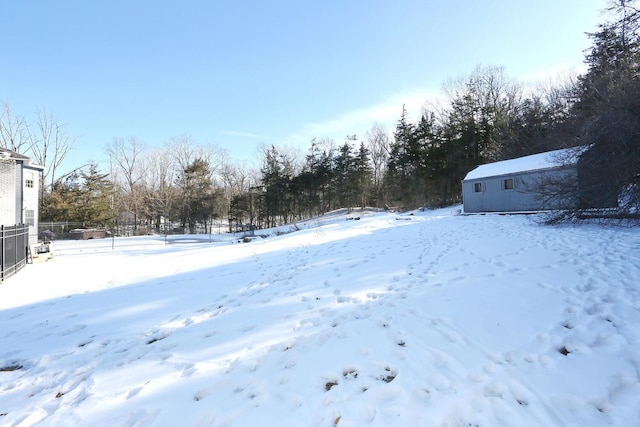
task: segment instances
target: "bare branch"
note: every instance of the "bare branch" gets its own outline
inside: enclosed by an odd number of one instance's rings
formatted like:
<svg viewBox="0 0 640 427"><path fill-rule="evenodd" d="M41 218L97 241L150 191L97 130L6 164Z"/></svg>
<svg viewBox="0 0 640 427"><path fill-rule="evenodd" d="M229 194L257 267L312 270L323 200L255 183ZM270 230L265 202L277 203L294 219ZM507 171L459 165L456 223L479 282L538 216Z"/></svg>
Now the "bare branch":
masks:
<svg viewBox="0 0 640 427"><path fill-rule="evenodd" d="M66 128L66 124L59 123L51 114L47 114L46 109L38 109L37 114L37 134L33 136L32 143L30 148L36 162L44 167L43 176L43 182L52 188L56 180L56 173L67 156L74 146L77 139L69 137Z"/></svg>
<svg viewBox="0 0 640 427"><path fill-rule="evenodd" d="M21 153L31 148L33 142L30 130L24 116L14 116L10 106L6 101L2 106L2 110L0 114L0 145L13 151Z"/></svg>

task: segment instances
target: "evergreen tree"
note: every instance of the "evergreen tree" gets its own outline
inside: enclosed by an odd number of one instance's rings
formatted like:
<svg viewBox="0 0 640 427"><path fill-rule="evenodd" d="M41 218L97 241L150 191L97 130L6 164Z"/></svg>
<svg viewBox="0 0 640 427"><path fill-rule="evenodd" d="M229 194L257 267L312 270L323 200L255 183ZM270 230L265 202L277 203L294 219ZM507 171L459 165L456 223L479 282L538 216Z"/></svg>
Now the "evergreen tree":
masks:
<svg viewBox="0 0 640 427"><path fill-rule="evenodd" d="M373 176L373 171L370 158L370 152L363 142L361 142L358 151L355 156L353 161L354 165L354 171L353 175L355 196L360 198L357 201L362 208L369 206L371 199L373 184L372 180Z"/></svg>
<svg viewBox="0 0 640 427"><path fill-rule="evenodd" d="M309 154L306 157L305 165L299 178L303 183L307 190L307 201L310 209L315 210L312 214L319 215L333 208L333 204L331 188L331 184L334 177L333 164L334 160L331 148L322 148L320 143L314 139L312 142Z"/></svg>
<svg viewBox="0 0 640 427"><path fill-rule="evenodd" d="M113 185L108 178L108 174L100 173L96 164L90 164L87 170L78 170L55 182L50 193L44 202L40 220L47 221L62 221L79 222L88 227L106 227L111 225L114 217L114 212L112 207Z"/></svg>
<svg viewBox="0 0 640 427"><path fill-rule="evenodd" d="M260 216L265 223L265 227L272 227L281 223L287 223L291 218L291 195L290 191L293 174L292 166L286 156L278 152L275 146L272 145L265 153L265 157L261 171L262 177L262 196L260 206Z"/></svg>
<svg viewBox="0 0 640 427"><path fill-rule="evenodd" d="M182 217L183 226L188 226L190 232L194 234L197 223L200 223L204 225L206 231L208 220L212 217L215 210L215 196L212 189L212 180L209 166L202 158L196 158L185 170L182 176L184 193L183 194Z"/></svg>
<svg viewBox="0 0 640 427"><path fill-rule="evenodd" d="M421 203L428 207L439 207L444 205L450 196L445 191L447 187L446 182L445 165L443 153L442 129L437 122L433 112L425 112L422 116L415 130L415 138L420 149L419 162L417 169L417 179L420 184L421 198Z"/></svg>
<svg viewBox="0 0 640 427"><path fill-rule="evenodd" d="M585 58L589 67L586 74L580 78L576 94L578 99L572 111L574 118L572 123L578 131L577 144L591 146L589 153L581 158L582 175L590 178L589 182L582 186L581 207L587 208L610 205L606 201L621 196L621 210L625 212L636 212L640 206L640 13L636 7L637 1L617 0L611 10L616 13L614 21L600 25L599 31L590 35L594 45Z"/></svg>
<svg viewBox="0 0 640 427"><path fill-rule="evenodd" d="M413 148L415 143L414 125L408 121L406 107L403 105L402 113L395 130L394 135L394 139L391 145L387 165L387 169L385 178L386 186L394 204L409 205L412 193L411 189L414 169L414 165L411 162L414 152Z"/></svg>
<svg viewBox="0 0 640 427"><path fill-rule="evenodd" d="M81 221L89 225L104 227L110 225L114 217L114 214L111 207L111 203L113 192L113 186L106 173L100 173L96 164L90 164L87 171L81 171L81 178L83 182L78 203L78 211Z"/></svg>
<svg viewBox="0 0 640 427"><path fill-rule="evenodd" d="M355 159L353 153L353 148L349 142L355 140L355 136L347 137L347 141L340 147L334 159L333 175L334 179L334 187L338 204L341 207L351 208L357 203L355 200L355 184L354 180L355 164Z"/></svg>
<svg viewBox="0 0 640 427"><path fill-rule="evenodd" d="M237 231L238 226L243 225L248 218L249 224L253 225L253 221L252 198L250 192L245 193L233 196L230 203L228 219L229 223L229 232L233 232Z"/></svg>
<svg viewBox="0 0 640 427"><path fill-rule="evenodd" d="M77 213L74 201L79 200L81 192L80 183L80 170L74 170L74 171L59 179L53 184L51 190L44 198L41 202L40 217L40 221L71 221L75 222L79 216Z"/></svg>

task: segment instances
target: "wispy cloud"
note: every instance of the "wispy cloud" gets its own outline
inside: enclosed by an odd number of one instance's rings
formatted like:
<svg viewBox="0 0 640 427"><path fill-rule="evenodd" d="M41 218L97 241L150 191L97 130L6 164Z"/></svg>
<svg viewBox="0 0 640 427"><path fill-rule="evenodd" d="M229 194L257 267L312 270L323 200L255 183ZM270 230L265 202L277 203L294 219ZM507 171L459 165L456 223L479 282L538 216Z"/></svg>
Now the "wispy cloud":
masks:
<svg viewBox="0 0 640 427"><path fill-rule="evenodd" d="M257 134L249 132L239 131L228 130L226 131L221 132L226 135L253 139L261 139L263 140L272 139L272 137Z"/></svg>
<svg viewBox="0 0 640 427"><path fill-rule="evenodd" d="M313 138L332 138L339 142L348 135L356 134L361 137L376 123L393 129L400 117L403 105L407 110L410 120L417 121L426 106L437 101L441 95L432 90L418 89L399 93L386 97L377 103L354 110L344 112L336 117L326 121L305 124L300 131L288 137L288 141L294 143L307 143Z"/></svg>
<svg viewBox="0 0 640 427"><path fill-rule="evenodd" d="M527 84L550 83L561 83L570 78L583 74L587 71L587 65L585 64L576 65L575 63L566 62L540 67L532 70L521 77L521 81Z"/></svg>

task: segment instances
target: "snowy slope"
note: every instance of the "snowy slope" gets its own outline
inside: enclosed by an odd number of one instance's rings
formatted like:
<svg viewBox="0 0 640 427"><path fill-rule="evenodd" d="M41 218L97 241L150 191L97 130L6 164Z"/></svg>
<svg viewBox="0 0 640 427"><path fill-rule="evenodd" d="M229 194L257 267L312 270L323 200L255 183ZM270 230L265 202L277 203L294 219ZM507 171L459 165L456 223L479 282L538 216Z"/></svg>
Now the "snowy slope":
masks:
<svg viewBox="0 0 640 427"><path fill-rule="evenodd" d="M166 244L163 237L120 238L113 240L55 242L55 260L29 266L0 286L0 425L15 426L623 426L640 425L640 230L591 226L544 227L523 216L453 216L452 209L408 215L362 214L358 221L341 216L301 224L298 231L241 244L235 238Z"/></svg>

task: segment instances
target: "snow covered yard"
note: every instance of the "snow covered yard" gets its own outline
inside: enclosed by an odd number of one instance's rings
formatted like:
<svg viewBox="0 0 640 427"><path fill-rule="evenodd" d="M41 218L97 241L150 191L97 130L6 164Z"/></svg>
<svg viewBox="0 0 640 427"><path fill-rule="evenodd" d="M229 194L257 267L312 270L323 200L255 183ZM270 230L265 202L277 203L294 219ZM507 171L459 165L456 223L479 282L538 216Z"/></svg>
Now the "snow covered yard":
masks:
<svg viewBox="0 0 640 427"><path fill-rule="evenodd" d="M233 236L211 242L165 244L164 236L55 242L55 260L30 266L0 285L0 426L305 426L640 426L640 230L591 226L543 227L524 216L453 216L451 209L412 215L369 214L354 222L341 217L302 224L299 231L240 244Z"/></svg>

